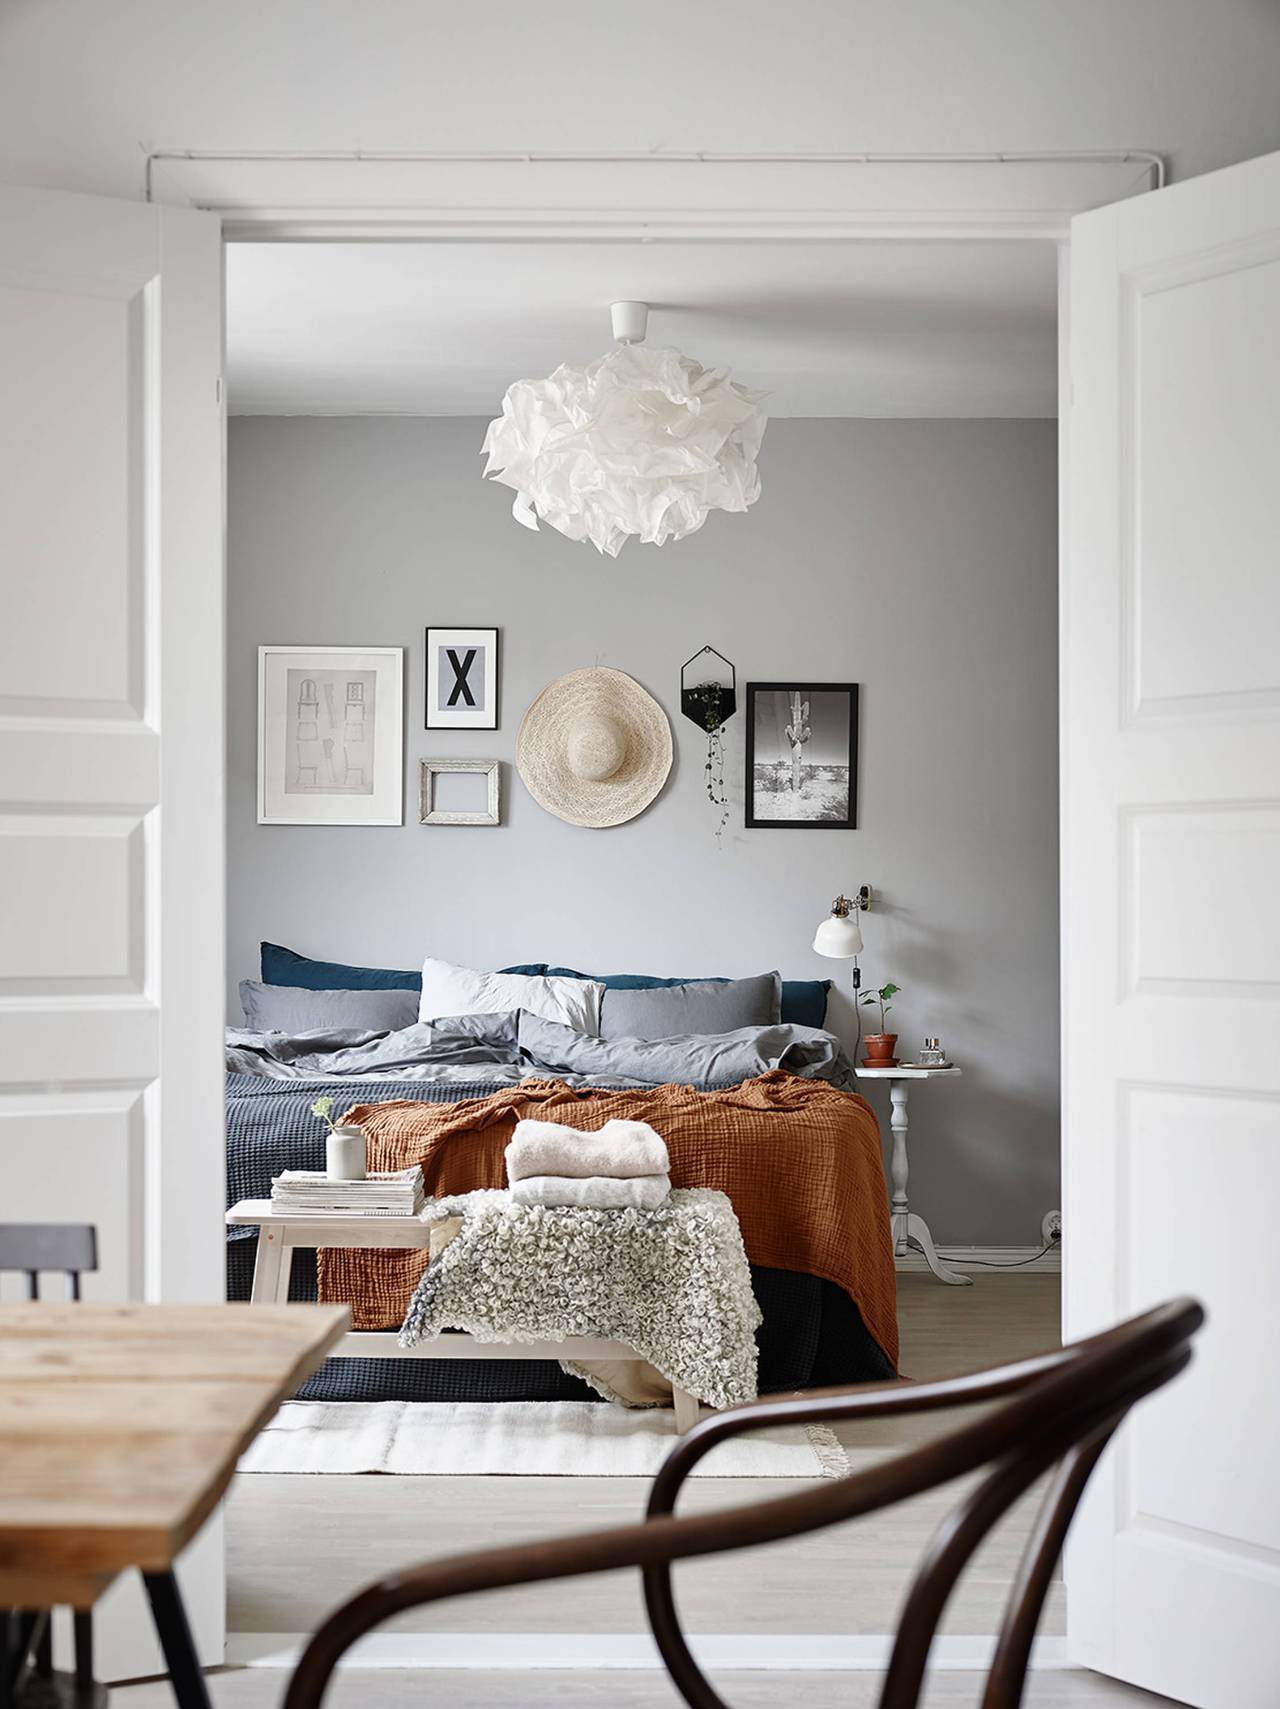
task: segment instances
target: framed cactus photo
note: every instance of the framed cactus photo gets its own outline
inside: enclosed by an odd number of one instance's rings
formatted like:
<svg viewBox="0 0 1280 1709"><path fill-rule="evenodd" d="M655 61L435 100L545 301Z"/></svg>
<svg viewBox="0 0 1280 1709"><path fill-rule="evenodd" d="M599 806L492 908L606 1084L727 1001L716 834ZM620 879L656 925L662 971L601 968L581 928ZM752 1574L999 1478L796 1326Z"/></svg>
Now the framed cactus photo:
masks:
<svg viewBox="0 0 1280 1709"><path fill-rule="evenodd" d="M856 828L857 796L858 684L747 682L746 691L745 825L749 828Z"/></svg>

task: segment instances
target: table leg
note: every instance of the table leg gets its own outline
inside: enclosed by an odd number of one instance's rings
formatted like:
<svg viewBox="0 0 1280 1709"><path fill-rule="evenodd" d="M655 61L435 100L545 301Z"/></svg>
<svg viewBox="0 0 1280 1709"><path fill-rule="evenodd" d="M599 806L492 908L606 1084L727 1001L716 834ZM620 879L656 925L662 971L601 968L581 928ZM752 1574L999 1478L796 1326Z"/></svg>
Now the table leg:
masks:
<svg viewBox="0 0 1280 1709"><path fill-rule="evenodd" d="M675 1415L675 1430L678 1435L683 1435L698 1422L700 1415L700 1405L696 1398L678 1387L673 1387L673 1403Z"/></svg>
<svg viewBox="0 0 1280 1709"><path fill-rule="evenodd" d="M953 1286L973 1286L973 1277L943 1264L937 1254L928 1225L917 1213L908 1213L906 1219L906 1241L915 1246L922 1252L930 1269L940 1281Z"/></svg>
<svg viewBox="0 0 1280 1709"><path fill-rule="evenodd" d="M972 1286L972 1277L946 1266L939 1258L927 1223L909 1208L908 1191L908 1081L890 1081L892 1143L891 1166L891 1221L895 1258L905 1255L909 1245L914 1245L922 1252L931 1271L940 1281L953 1286Z"/></svg>
<svg viewBox="0 0 1280 1709"><path fill-rule="evenodd" d="M151 1605L154 1622L164 1655L175 1700L180 1709L212 1709L205 1680L200 1667L175 1575L172 1571L142 1575Z"/></svg>
<svg viewBox="0 0 1280 1709"><path fill-rule="evenodd" d="M291 1244L287 1244L287 1231L281 1230L282 1247L280 1255L280 1264L276 1287L276 1302L280 1304L288 1304L293 1254L294 1249Z"/></svg>
<svg viewBox="0 0 1280 1709"><path fill-rule="evenodd" d="M84 1691L90 1690L94 1683L93 1628L92 1610L76 1610L73 1614L75 1680L78 1688Z"/></svg>
<svg viewBox="0 0 1280 1709"><path fill-rule="evenodd" d="M907 1142L908 1128L908 1083L904 1081L890 1081L892 1147L891 1156L891 1221L895 1257L906 1253L909 1216L908 1195L908 1180L909 1172Z"/></svg>
<svg viewBox="0 0 1280 1709"><path fill-rule="evenodd" d="M34 1665L37 1676L45 1680L50 1680L53 1675L53 1643L51 1611L46 1611L37 1616L36 1631L33 1642Z"/></svg>
<svg viewBox="0 0 1280 1709"><path fill-rule="evenodd" d="M250 1303L284 1303L287 1299L291 1268L292 1248L285 1243L285 1231L280 1228L259 1227Z"/></svg>

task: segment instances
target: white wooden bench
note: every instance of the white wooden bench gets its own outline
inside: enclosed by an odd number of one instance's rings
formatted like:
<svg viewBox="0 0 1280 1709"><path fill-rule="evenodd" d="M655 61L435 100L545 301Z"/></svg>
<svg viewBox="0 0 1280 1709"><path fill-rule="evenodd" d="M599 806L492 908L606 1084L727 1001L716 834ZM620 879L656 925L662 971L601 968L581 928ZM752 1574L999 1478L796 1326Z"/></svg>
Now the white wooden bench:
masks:
<svg viewBox="0 0 1280 1709"><path fill-rule="evenodd" d="M251 1297L254 1304L286 1304L294 1248L428 1248L432 1224L425 1216L347 1216L276 1210L268 1200L243 1200L226 1212L226 1224L256 1226L259 1231ZM492 1343L477 1341L463 1331L423 1339L409 1349L399 1346L397 1330L349 1331L332 1350L333 1357L493 1360L643 1361L640 1355L621 1342L604 1337L577 1336L555 1341ZM679 1388L672 1391L676 1432L682 1434L699 1419L699 1401Z"/></svg>

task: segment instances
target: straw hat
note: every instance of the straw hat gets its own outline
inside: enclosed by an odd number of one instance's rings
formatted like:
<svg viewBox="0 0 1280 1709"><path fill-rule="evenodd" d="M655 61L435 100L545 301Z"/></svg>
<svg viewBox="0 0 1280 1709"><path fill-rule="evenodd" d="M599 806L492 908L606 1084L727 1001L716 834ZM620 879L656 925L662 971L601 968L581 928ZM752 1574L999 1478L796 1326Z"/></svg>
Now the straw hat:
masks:
<svg viewBox="0 0 1280 1709"><path fill-rule="evenodd" d="M524 717L517 741L516 767L529 792L543 808L571 824L596 828L615 826L640 814L661 791L672 765L672 736L663 708L631 677L615 669L595 668L574 671L554 681L537 696Z"/></svg>

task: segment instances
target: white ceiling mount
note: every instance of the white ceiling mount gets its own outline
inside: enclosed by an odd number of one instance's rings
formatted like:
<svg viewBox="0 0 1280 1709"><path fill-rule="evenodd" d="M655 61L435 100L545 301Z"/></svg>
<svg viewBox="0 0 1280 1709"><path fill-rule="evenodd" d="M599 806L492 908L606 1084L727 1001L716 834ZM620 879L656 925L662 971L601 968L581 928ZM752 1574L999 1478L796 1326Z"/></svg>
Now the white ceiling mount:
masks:
<svg viewBox="0 0 1280 1709"><path fill-rule="evenodd" d="M649 308L647 303L638 301L616 301L611 306L611 316L613 337L619 343L628 345L642 343L646 337Z"/></svg>

